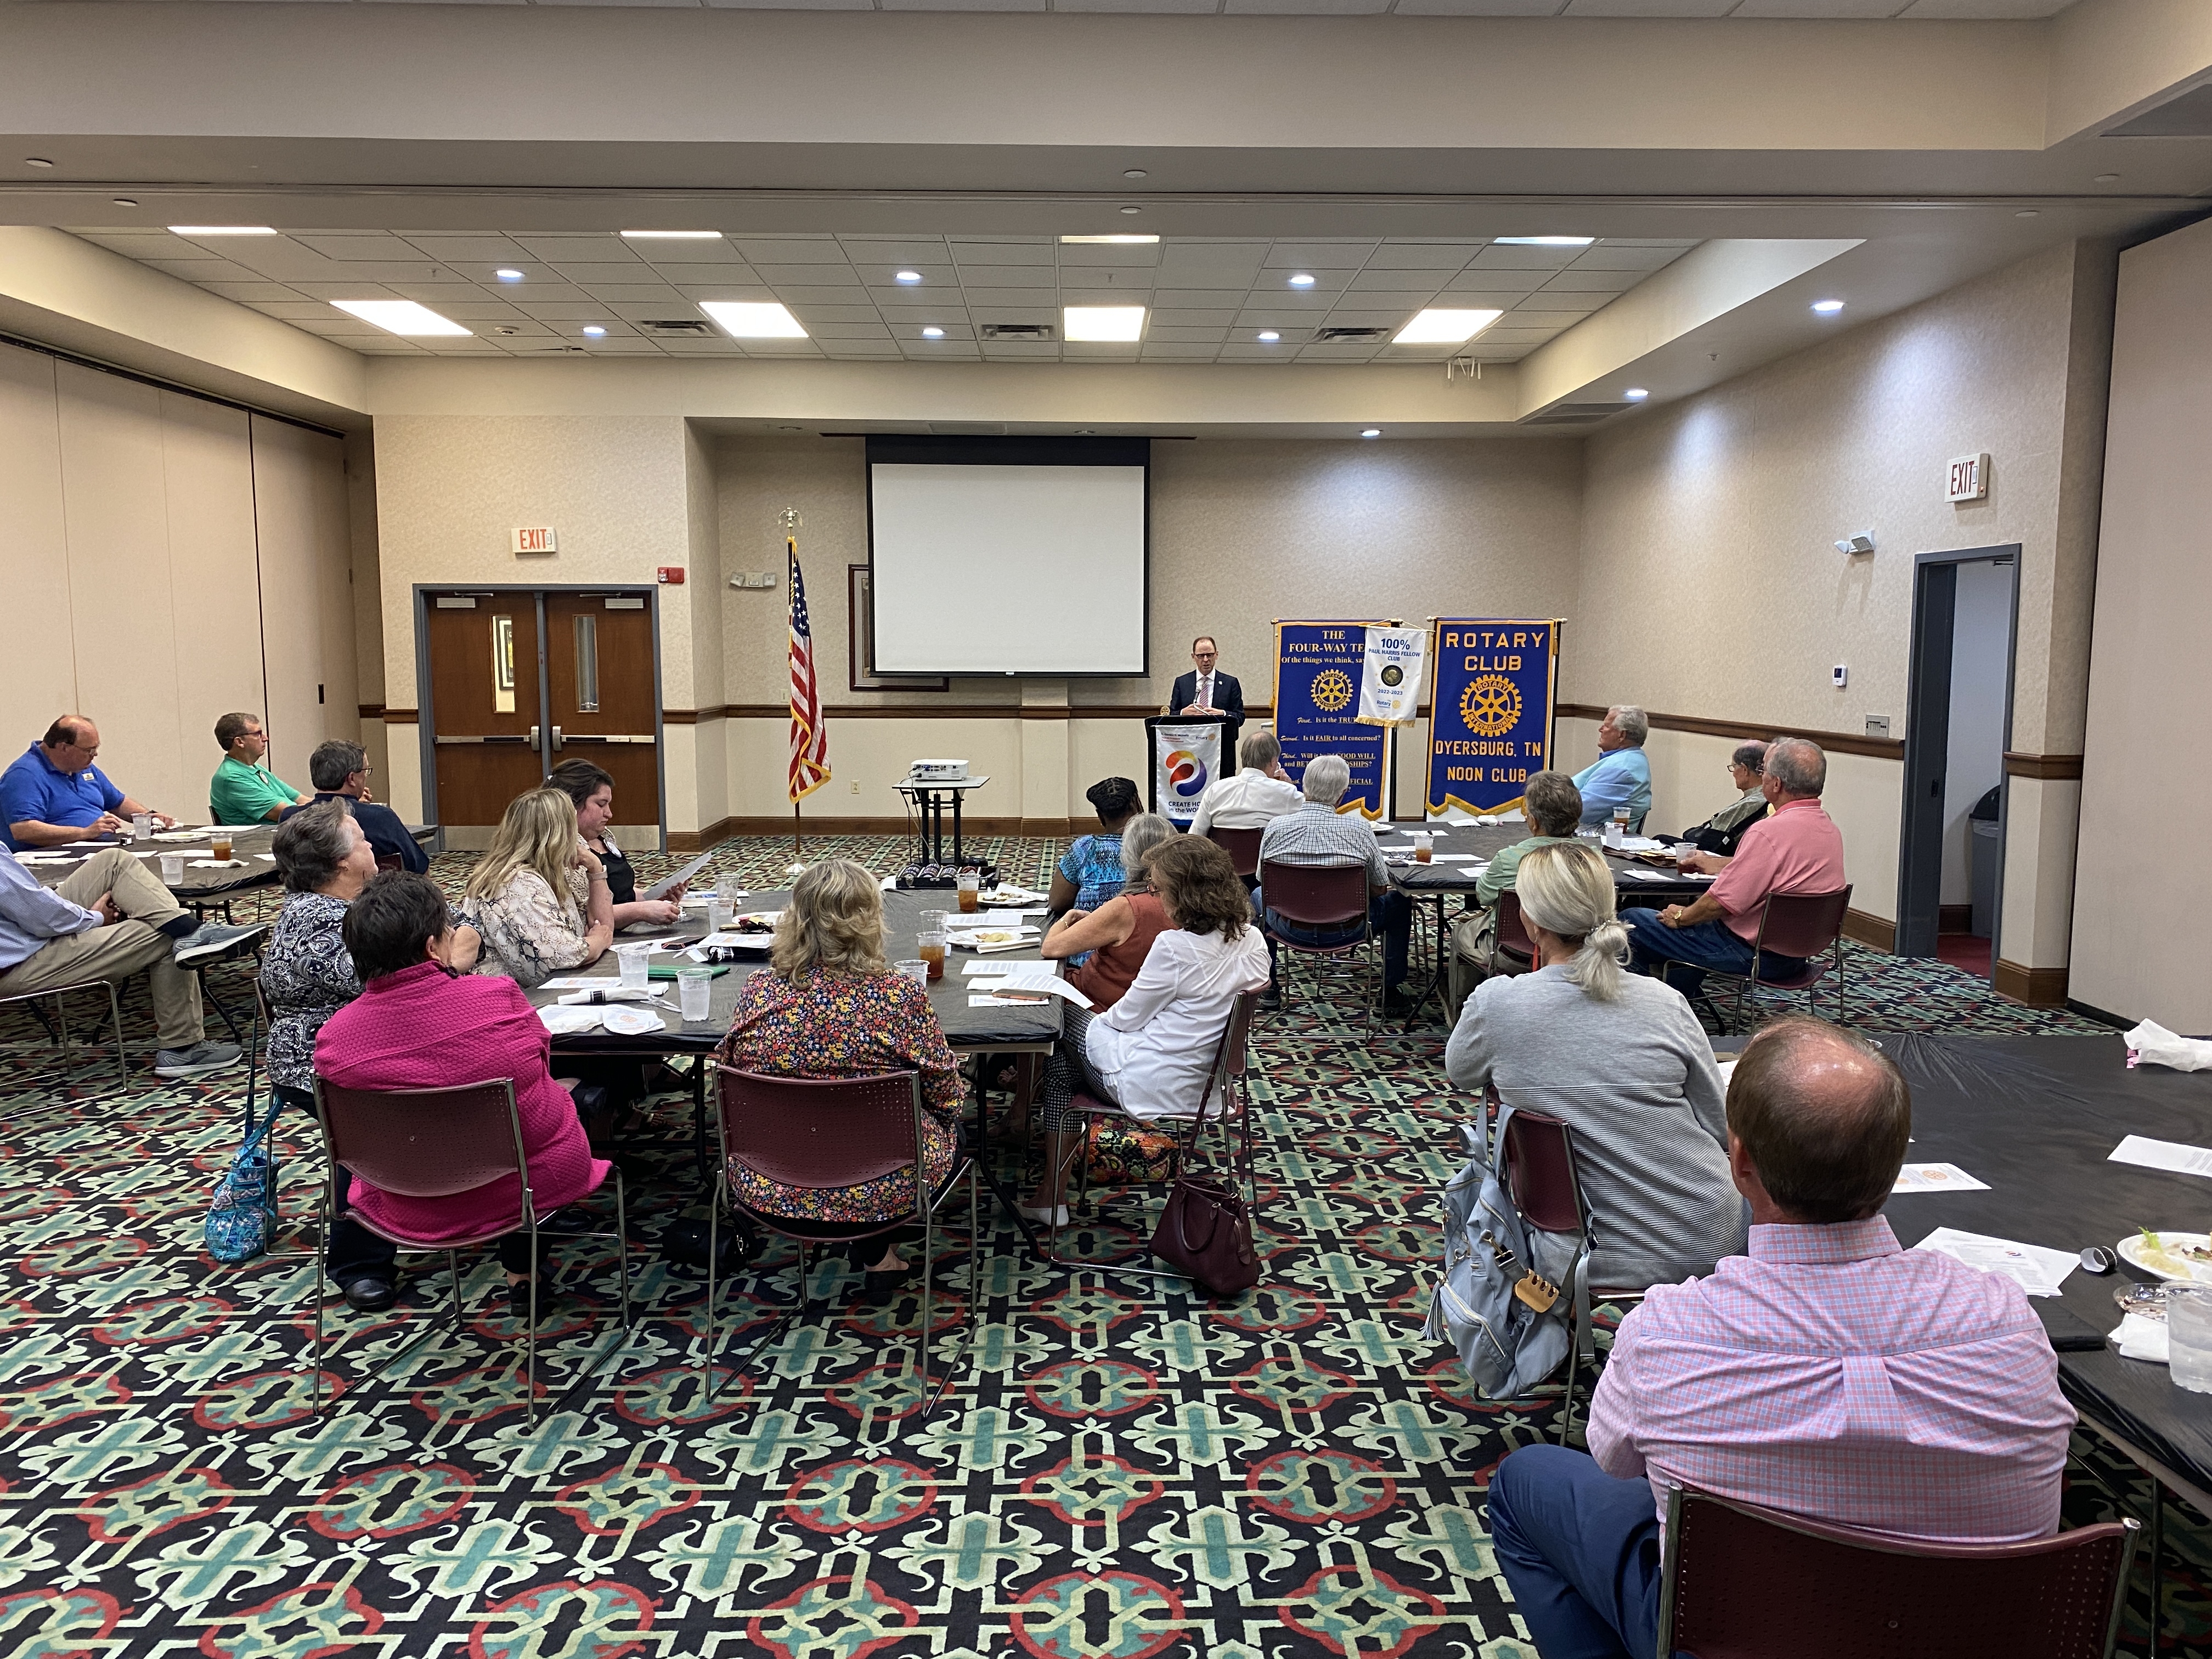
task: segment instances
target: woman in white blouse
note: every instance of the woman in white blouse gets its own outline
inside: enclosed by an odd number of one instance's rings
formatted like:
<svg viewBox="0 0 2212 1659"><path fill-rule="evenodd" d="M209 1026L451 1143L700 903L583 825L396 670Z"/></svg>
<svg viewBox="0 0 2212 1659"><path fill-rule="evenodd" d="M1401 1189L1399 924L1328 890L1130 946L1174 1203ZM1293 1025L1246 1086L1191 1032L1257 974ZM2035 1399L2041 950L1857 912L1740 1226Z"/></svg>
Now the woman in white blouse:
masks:
<svg viewBox="0 0 2212 1659"><path fill-rule="evenodd" d="M482 935L483 951L476 972L508 976L526 990L535 988L551 975L592 963L611 945L613 934L613 906L601 860L580 842L575 805L561 788L540 788L517 797L507 807L489 848L471 874L461 907L462 917ZM572 870L584 876L582 902L572 885Z"/></svg>
<svg viewBox="0 0 2212 1659"><path fill-rule="evenodd" d="M1267 951L1253 919L1249 897L1225 849L1208 839L1191 836L1174 838L1150 853L1146 872L1172 927L1156 938L1135 980L1118 1001L1094 1017L1071 1007L1046 1085L1042 1112L1047 1142L1046 1172L1027 1214L1031 1219L1066 1224L1060 1196L1066 1167L1079 1144L1066 1121L1066 1102L1076 1090L1119 1105L1133 1117L1147 1120L1197 1115L1221 1036L1239 992L1264 988L1268 978Z"/></svg>

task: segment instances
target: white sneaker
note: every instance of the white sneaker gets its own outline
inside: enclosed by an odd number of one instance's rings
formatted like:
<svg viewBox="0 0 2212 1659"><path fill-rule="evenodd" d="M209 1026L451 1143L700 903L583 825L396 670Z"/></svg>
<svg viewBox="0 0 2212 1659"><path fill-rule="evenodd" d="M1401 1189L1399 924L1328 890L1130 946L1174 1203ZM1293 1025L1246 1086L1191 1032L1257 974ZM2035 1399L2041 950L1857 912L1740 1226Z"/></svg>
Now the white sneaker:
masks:
<svg viewBox="0 0 2212 1659"><path fill-rule="evenodd" d="M1064 1204L1055 1206L1019 1206L1019 1214L1026 1219L1042 1224L1060 1228L1063 1228L1070 1224L1070 1212L1067 1206Z"/></svg>

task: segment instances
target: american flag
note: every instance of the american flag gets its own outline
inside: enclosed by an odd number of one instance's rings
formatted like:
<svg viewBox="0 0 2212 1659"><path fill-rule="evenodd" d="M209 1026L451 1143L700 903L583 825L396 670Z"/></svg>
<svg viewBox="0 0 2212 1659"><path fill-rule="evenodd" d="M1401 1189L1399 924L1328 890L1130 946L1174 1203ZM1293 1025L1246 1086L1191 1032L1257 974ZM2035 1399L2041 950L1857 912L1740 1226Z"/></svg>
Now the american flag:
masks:
<svg viewBox="0 0 2212 1659"><path fill-rule="evenodd" d="M791 752L787 783L788 798L794 805L831 779L818 682L815 672L809 616L794 538L787 540L790 598L788 658L790 674Z"/></svg>

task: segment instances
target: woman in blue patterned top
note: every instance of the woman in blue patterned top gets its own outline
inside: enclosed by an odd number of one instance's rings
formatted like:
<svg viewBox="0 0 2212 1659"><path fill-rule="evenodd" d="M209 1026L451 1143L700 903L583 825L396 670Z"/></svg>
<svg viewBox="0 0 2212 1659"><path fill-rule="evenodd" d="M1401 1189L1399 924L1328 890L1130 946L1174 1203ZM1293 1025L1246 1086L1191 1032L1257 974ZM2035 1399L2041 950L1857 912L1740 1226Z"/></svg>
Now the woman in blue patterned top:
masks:
<svg viewBox="0 0 2212 1659"><path fill-rule="evenodd" d="M1127 778L1111 777L1093 785L1085 793L1099 818L1101 831L1078 838L1063 856L1050 883L1049 904L1055 914L1073 909L1093 911L1121 892L1126 879L1121 856L1121 833L1130 819L1138 814L1141 804L1136 783Z"/></svg>

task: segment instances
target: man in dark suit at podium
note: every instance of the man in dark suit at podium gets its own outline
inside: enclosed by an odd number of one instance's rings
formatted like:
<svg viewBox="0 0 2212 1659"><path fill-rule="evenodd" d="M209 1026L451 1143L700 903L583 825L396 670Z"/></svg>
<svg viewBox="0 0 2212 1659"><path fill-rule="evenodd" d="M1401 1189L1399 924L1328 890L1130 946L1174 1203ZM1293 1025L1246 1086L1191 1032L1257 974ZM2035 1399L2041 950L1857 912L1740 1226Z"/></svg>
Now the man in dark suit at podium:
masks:
<svg viewBox="0 0 2212 1659"><path fill-rule="evenodd" d="M1217 672L1218 650L1214 639L1200 635L1192 645L1193 670L1176 678L1165 713L1171 714L1221 714L1231 717L1224 726L1222 742L1224 776L1231 773L1245 708L1240 683L1231 675Z"/></svg>

